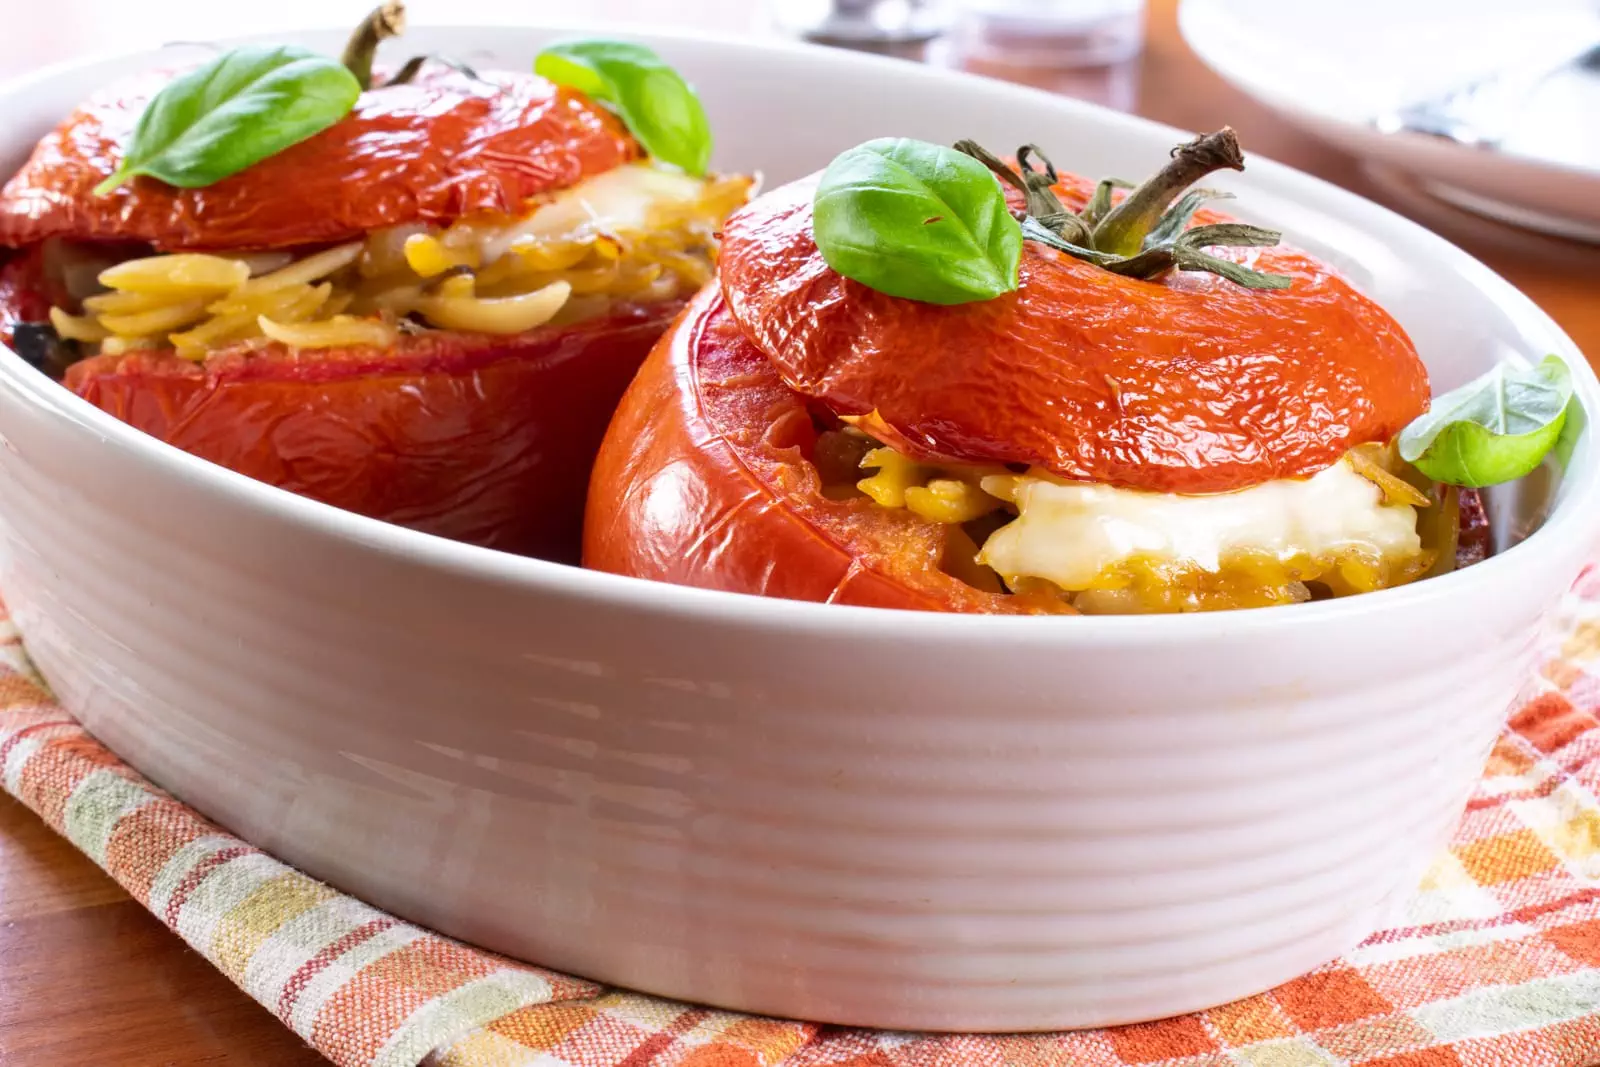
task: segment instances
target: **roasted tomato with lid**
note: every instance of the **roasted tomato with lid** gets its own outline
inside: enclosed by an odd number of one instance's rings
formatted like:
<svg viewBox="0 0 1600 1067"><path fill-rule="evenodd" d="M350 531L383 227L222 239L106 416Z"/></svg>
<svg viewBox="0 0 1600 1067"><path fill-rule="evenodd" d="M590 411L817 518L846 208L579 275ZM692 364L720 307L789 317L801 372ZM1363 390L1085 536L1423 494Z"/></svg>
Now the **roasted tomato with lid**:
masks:
<svg viewBox="0 0 1600 1067"><path fill-rule="evenodd" d="M364 20L339 61L294 48L237 48L196 71L152 73L94 96L47 136L0 193L0 328L4 338L82 397L151 435L223 466L336 506L440 535L525 553L575 561L589 465L618 396L686 298L712 277L718 228L748 197L749 179L688 170L661 157L682 158L678 131L635 127L625 106L527 72L478 72L439 56L373 72L377 42L400 33L404 13L391 2ZM674 75L651 83L703 118L691 89ZM671 71L647 50L610 41L611 55Z"/></svg>
<svg viewBox="0 0 1600 1067"><path fill-rule="evenodd" d="M788 598L949 611L1040 614L1178 612L1287 604L1385 589L1478 561L1489 553L1489 522L1477 488L1525 474L1554 444L1572 396L1564 366L1495 371L1540 393L1510 420L1485 411L1486 379L1431 402L1426 369L1401 325L1327 263L1203 205L1223 194L1189 188L1210 172L1244 167L1234 134L1226 129L1178 147L1158 174L1139 186L1062 175L1031 145L1006 162L969 141L950 149L901 139L870 142L840 156L825 172L769 193L734 215L725 228L717 289L702 293L643 366L606 435L590 486L584 563L636 577ZM1481 454L1475 473L1458 471L1444 455L1469 438Z"/></svg>

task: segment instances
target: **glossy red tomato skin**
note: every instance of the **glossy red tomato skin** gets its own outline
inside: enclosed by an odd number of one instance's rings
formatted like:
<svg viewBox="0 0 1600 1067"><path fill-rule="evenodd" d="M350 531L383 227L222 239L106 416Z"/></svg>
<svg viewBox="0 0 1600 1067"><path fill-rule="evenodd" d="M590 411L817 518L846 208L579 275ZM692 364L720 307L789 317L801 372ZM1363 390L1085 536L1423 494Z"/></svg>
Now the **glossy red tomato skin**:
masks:
<svg viewBox="0 0 1600 1067"><path fill-rule="evenodd" d="M283 248L354 240L375 229L413 222L444 224L471 213L520 213L529 198L565 187L638 157L641 150L611 113L582 96L529 75L495 73L480 81L450 70L433 70L417 84L374 88L363 94L351 114L328 129L207 188L177 189L150 178L137 178L102 197L91 190L118 167L144 105L172 76L171 72L149 74L99 93L40 141L28 162L0 191L0 245L24 246L55 235L82 241L141 241L163 250L223 250Z"/></svg>
<svg viewBox="0 0 1600 1067"><path fill-rule="evenodd" d="M811 233L814 178L767 193L726 223L720 277L729 306L747 337L766 354L788 385L844 416L876 413L873 431L919 459L1035 464L1062 477L1163 492L1218 493L1322 470L1355 444L1387 440L1427 408L1427 373L1402 327L1327 265L1291 247L1217 251L1294 280L1286 291L1255 291L1210 274L1175 271L1153 282L1121 277L1033 242L1026 242L1018 291L985 301L944 308L888 296L834 273L822 259ZM1067 203L1082 204L1089 183L1068 177L1060 188Z"/></svg>
<svg viewBox="0 0 1600 1067"><path fill-rule="evenodd" d="M619 405L598 455L590 485L584 537L585 567L677 584L790 599L918 610L1011 613L1031 610L1021 598L981 592L939 569L949 530L902 509L885 510L862 498L836 502L823 496L817 471L805 458L817 432L804 400L786 387L762 354L742 338L715 286L703 291L654 349Z"/></svg>
<svg viewBox="0 0 1600 1067"><path fill-rule="evenodd" d="M648 350L683 304L618 309L609 318L507 338L434 332L404 337L395 349L320 350L296 357L279 346L217 352L200 365L164 352L92 357L69 367L64 385L111 415L169 444L253 478L347 510L455 540L576 563L589 468L612 411Z"/></svg>
<svg viewBox="0 0 1600 1067"><path fill-rule="evenodd" d="M70 367L64 383L87 400L158 439L259 480L349 510L453 539L576 562L588 468L615 402L682 302L644 308L622 306L604 320L506 338L435 331L403 336L396 348L289 352L277 345L219 350L197 365L166 351L92 357ZM608 110L528 74L493 74L479 80L436 66L413 85L380 87L363 94L352 114L321 133L207 188L182 190L142 177L98 198L92 188L117 168L141 111L172 74L152 73L99 93L41 141L24 167L0 191L0 245L20 246L0 269L0 340L17 323L45 321L50 306L75 306L41 271L44 242L57 237L98 251L300 249L361 238L376 229L408 223L447 224L463 216L521 214L541 196L640 157L638 146Z"/></svg>
<svg viewBox="0 0 1600 1067"><path fill-rule="evenodd" d="M0 249L0 343L10 343L14 328L19 324L48 322L49 308L63 295L53 292L42 270L42 248L35 247L8 255Z"/></svg>

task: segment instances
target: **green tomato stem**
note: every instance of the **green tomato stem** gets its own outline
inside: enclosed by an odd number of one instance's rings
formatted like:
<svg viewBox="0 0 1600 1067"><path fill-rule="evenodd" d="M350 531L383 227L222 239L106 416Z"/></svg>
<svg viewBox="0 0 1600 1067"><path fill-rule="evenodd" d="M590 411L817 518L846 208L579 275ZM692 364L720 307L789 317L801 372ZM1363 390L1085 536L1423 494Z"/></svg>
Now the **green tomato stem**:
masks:
<svg viewBox="0 0 1600 1067"><path fill-rule="evenodd" d="M1052 189L1059 177L1047 158L1032 144L1018 148L1016 169L970 140L957 141L954 149L983 163L1004 182L1025 193L1027 205L1022 229L1026 239L1042 243L1120 275L1151 280L1173 269L1214 273L1248 289L1281 289L1291 285L1290 277L1265 273L1201 251L1204 246L1270 246L1278 243L1278 232L1237 224L1219 224L1189 228L1196 211L1205 200L1229 197L1226 193L1203 189L1185 191L1197 179L1224 167L1243 170L1243 158L1234 132L1227 127L1173 149L1171 162L1141 187L1115 179L1101 180L1086 207L1079 213L1066 210ZM1114 189L1134 189L1130 195L1113 208ZM1044 162L1042 170L1032 166L1032 155Z"/></svg>
<svg viewBox="0 0 1600 1067"><path fill-rule="evenodd" d="M136 176L134 171L128 170L120 167L114 173L95 186L91 194L96 197L103 197L120 187Z"/></svg>
<svg viewBox="0 0 1600 1067"><path fill-rule="evenodd" d="M351 35L341 56L341 62L356 78L362 90L371 89L373 64L378 46L382 41L403 34L405 27L405 8L401 0L386 0L367 15Z"/></svg>
<svg viewBox="0 0 1600 1067"><path fill-rule="evenodd" d="M1174 149L1170 161L1155 175L1136 188L1095 225L1091 244L1096 250L1129 258L1139 253L1145 240L1177 197L1200 179L1221 169L1244 170L1243 156L1234 131L1227 126Z"/></svg>

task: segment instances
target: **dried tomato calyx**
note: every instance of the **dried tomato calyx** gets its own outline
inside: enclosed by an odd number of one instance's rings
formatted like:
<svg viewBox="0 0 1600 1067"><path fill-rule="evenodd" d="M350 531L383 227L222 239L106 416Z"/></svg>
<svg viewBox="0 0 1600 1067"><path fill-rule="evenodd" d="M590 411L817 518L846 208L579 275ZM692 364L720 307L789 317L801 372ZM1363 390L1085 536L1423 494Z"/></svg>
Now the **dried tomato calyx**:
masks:
<svg viewBox="0 0 1600 1067"><path fill-rule="evenodd" d="M363 90L371 88L374 58L379 44L387 39L399 36L404 33L406 22L404 5L398 0L386 0L365 17L352 33L340 58L340 62L354 75Z"/></svg>
<svg viewBox="0 0 1600 1067"><path fill-rule="evenodd" d="M1214 190L1188 188L1201 178L1220 169L1243 170L1243 157L1233 130L1225 128L1175 148L1167 165L1138 187L1117 179L1103 179L1083 212L1071 212L1051 190L1059 179L1053 164L1037 146L1025 145L1018 149L1014 168L972 140L958 141L953 147L985 164L1001 179L1024 193L1027 211L1022 221L1022 236L1119 274L1148 280L1172 269L1211 272L1250 289L1282 289L1291 284L1288 276L1265 273L1203 251L1216 246L1273 246L1282 238L1280 232L1235 222L1188 227L1198 208L1208 200L1231 198L1231 194ZM1113 200L1114 189L1132 189L1119 204Z"/></svg>

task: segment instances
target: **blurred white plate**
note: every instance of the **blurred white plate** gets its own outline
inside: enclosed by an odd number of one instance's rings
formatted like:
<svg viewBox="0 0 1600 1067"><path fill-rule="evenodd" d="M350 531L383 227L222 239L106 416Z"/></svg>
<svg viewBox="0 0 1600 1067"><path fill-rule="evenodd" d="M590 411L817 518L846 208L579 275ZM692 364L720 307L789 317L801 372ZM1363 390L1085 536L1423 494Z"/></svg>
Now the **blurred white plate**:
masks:
<svg viewBox="0 0 1600 1067"><path fill-rule="evenodd" d="M1220 76L1303 128L1367 160L1414 174L1428 191L1459 206L1518 225L1600 242L1600 75L1571 67L1551 76L1527 97L1507 137L1494 149L1470 147L1419 134L1379 132L1372 120L1403 104L1439 93L1548 51L1554 42L1600 41L1600 5L1593 0L1526 0L1512 5L1499 0L1344 0L1339 4L1285 3L1280 0L1184 0L1179 12L1180 30L1191 48Z"/></svg>

